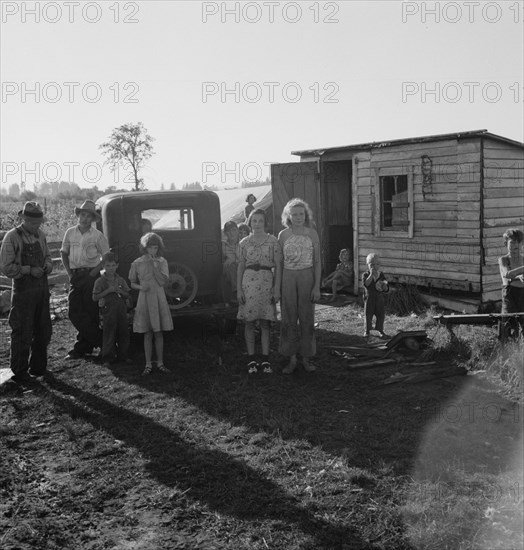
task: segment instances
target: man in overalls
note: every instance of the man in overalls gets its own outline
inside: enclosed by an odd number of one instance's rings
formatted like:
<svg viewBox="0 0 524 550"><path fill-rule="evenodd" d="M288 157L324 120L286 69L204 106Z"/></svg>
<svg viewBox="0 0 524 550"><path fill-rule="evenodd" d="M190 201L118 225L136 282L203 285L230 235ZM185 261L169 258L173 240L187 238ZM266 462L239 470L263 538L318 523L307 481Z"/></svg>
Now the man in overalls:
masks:
<svg viewBox="0 0 524 550"><path fill-rule="evenodd" d="M38 227L46 221L39 203L30 201L25 203L23 210L18 213L22 220L22 224L6 233L0 249L0 270L8 277L12 279L12 297L9 321L12 331L11 336L10 367L14 375L12 379L17 383L24 384L31 381L31 377L44 375L47 368L47 347L50 341L52 332L50 313L50 296L47 276L52 272L52 262L45 235Z"/></svg>

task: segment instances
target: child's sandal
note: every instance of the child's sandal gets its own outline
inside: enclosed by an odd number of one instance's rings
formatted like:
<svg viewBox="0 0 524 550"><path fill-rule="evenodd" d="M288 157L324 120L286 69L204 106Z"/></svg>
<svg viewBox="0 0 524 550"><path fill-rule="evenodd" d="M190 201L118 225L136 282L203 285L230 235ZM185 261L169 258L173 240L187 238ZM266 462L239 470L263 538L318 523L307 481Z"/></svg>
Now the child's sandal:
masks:
<svg viewBox="0 0 524 550"><path fill-rule="evenodd" d="M162 363L158 363L157 366L158 370L163 373L170 373L170 370Z"/></svg>
<svg viewBox="0 0 524 550"><path fill-rule="evenodd" d="M264 373L270 374L273 373L273 370L270 363L266 361L264 361L260 365Z"/></svg>
<svg viewBox="0 0 524 550"><path fill-rule="evenodd" d="M249 362L247 366L248 368L248 373L250 374L257 373L258 371L258 363L255 361L253 360Z"/></svg>
<svg viewBox="0 0 524 550"><path fill-rule="evenodd" d="M146 363L144 370L142 373L142 376L147 376L151 374L153 370L153 367L151 363Z"/></svg>

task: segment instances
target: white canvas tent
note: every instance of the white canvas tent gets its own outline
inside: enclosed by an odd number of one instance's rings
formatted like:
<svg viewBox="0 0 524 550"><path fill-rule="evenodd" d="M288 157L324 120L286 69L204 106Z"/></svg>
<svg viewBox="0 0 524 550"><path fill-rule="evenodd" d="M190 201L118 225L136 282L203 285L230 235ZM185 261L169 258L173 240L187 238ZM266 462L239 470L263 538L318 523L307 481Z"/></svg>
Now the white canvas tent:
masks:
<svg viewBox="0 0 524 550"><path fill-rule="evenodd" d="M261 208L267 211L272 205L271 185L260 186L248 188L229 189L219 190L214 192L219 196L220 201L221 217L222 225L226 222L231 220L241 224L244 220L244 209L246 205L246 198L248 194L253 194L257 199L256 203L254 204L255 208Z"/></svg>

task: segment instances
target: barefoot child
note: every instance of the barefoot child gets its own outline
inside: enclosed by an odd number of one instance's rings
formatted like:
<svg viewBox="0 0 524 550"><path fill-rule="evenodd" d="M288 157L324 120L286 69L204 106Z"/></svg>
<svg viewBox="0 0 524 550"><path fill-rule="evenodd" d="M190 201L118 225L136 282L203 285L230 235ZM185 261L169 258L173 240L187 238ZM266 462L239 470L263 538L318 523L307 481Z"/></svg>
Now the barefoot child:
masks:
<svg viewBox="0 0 524 550"><path fill-rule="evenodd" d="M336 270L323 280L322 286L326 287L331 286L332 290L332 296L331 300L334 301L338 291L345 287L353 284L353 268L350 262L350 255L348 249L341 249L339 256L340 263L336 266Z"/></svg>
<svg viewBox="0 0 524 550"><path fill-rule="evenodd" d="M266 373L273 373L269 360L270 322L276 320L276 303L280 298L281 270L281 254L279 242L274 236L267 233L265 229L266 217L264 210L256 209L251 212L248 221L253 233L241 241L239 249L239 259L237 283L239 302L238 318L245 321L245 338L248 355L248 373L256 373L259 367ZM255 321L260 323L262 355L259 363L255 358Z"/></svg>
<svg viewBox="0 0 524 550"><path fill-rule="evenodd" d="M304 369L309 373L317 369L309 360L316 354L316 348L314 329L314 302L319 300L321 271L319 238L317 233L312 227L312 213L307 203L301 199L294 198L287 203L282 213L282 224L287 228L279 233L278 240L282 248L283 258L281 313L282 320L281 327L280 352L289 358L289 363L283 370L283 374L291 374L297 366L297 352L301 355Z"/></svg>
<svg viewBox="0 0 524 550"><path fill-rule="evenodd" d="M152 343L154 338L155 344L157 367L161 372L170 372L163 364L163 331L173 330L173 323L164 288L169 278L168 265L166 259L162 257L164 246L162 238L158 235L150 232L140 238L140 248L142 252L142 256L133 262L130 269L129 278L132 288L140 291L137 302L133 324L133 331L137 333L144 333L144 347L146 364L142 375L150 375L153 369L152 362Z"/></svg>
<svg viewBox="0 0 524 550"><path fill-rule="evenodd" d="M102 359L105 367L109 367L111 363L119 361L127 363L132 363L128 356L130 338L127 320L127 301L130 297L129 292L130 290L125 280L116 273L118 266L114 252L106 252L102 258L103 270L100 277L95 282L92 293L93 301L98 302L103 325Z"/></svg>
<svg viewBox="0 0 524 550"><path fill-rule="evenodd" d="M385 303L383 294L389 291L389 285L383 272L379 270L380 267L378 254L370 253L366 259L368 270L362 276L365 294L364 300L365 306L366 327L364 336L369 338L372 327L372 320L374 315L376 318L375 330L379 331L382 338L388 338L383 329L385 314Z"/></svg>

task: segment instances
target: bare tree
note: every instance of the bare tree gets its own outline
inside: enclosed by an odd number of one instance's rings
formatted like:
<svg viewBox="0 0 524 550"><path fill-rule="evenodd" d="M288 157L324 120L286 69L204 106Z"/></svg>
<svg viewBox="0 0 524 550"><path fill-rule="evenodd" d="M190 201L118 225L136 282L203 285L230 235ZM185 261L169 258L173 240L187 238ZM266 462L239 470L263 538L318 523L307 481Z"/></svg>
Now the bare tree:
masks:
<svg viewBox="0 0 524 550"><path fill-rule="evenodd" d="M117 169L119 165L130 166L134 180L135 191L143 189L144 185L143 178L139 178L139 173L147 161L154 153L152 143L155 140L148 134L146 129L141 122L135 124L129 123L114 129L110 137L108 142L102 144L98 147L107 158L105 163L108 164L113 172Z"/></svg>

